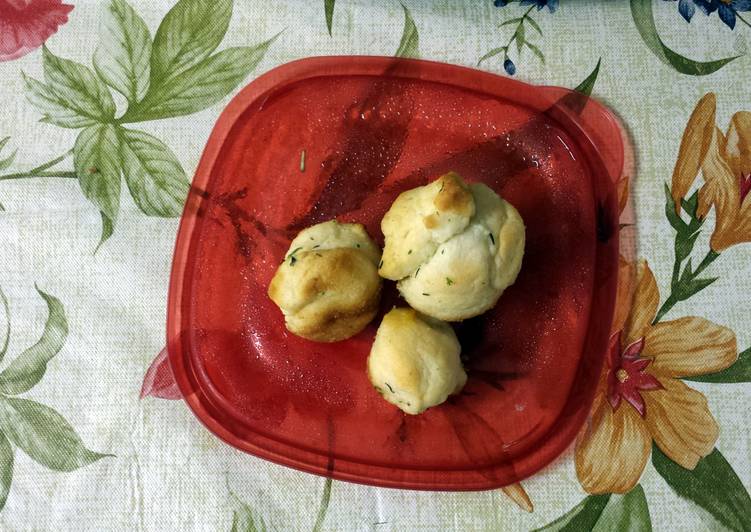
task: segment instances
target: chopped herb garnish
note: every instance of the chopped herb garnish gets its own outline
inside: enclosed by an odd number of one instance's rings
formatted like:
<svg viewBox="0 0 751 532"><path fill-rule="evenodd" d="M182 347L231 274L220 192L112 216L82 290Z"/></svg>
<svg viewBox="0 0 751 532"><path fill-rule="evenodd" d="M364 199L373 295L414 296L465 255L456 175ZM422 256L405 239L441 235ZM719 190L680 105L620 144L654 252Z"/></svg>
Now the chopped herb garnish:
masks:
<svg viewBox="0 0 751 532"><path fill-rule="evenodd" d="M446 278L446 284L450 286L450 285L454 284L454 282L451 278L447 277Z"/></svg>
<svg viewBox="0 0 751 532"><path fill-rule="evenodd" d="M408 255L412 254L412 250L411 248L408 252Z"/></svg>
<svg viewBox="0 0 751 532"><path fill-rule="evenodd" d="M383 264L383 260L380 260L378 267L379 269L382 268Z"/></svg>
<svg viewBox="0 0 751 532"><path fill-rule="evenodd" d="M394 393L394 390L389 383L386 382L385 384L388 388L391 393Z"/></svg>
<svg viewBox="0 0 751 532"><path fill-rule="evenodd" d="M311 236L309 237L311 241L312 241L315 239Z"/></svg>
<svg viewBox="0 0 751 532"><path fill-rule="evenodd" d="M422 293L423 296L430 296L430 294L428 293Z"/></svg>
<svg viewBox="0 0 751 532"><path fill-rule="evenodd" d="M318 257L322 257L323 255L319 253L316 252L315 255Z"/></svg>
<svg viewBox="0 0 751 532"><path fill-rule="evenodd" d="M493 245L495 245L495 241L494 237L492 233L489 233L488 235Z"/></svg>
<svg viewBox="0 0 751 532"><path fill-rule="evenodd" d="M441 252L442 256L445 252L445 249L442 249Z"/></svg>
<svg viewBox="0 0 751 532"><path fill-rule="evenodd" d="M320 247L320 244L316 244L316 245L312 247L312 249L316 249L316 248Z"/></svg>
<svg viewBox="0 0 751 532"><path fill-rule="evenodd" d="M306 153L307 152L303 149L301 152L300 161L300 171L303 172L305 171Z"/></svg>
<svg viewBox="0 0 751 532"><path fill-rule="evenodd" d="M361 244L360 243L356 243L356 247L359 248L361 248Z"/></svg>
<svg viewBox="0 0 751 532"><path fill-rule="evenodd" d="M302 247L297 247L297 248L293 250L293 251L289 253L288 258L294 256L298 251L302 249Z"/></svg>
<svg viewBox="0 0 751 532"><path fill-rule="evenodd" d="M415 270L415 274L414 277L416 278L419 273L421 267L418 267L416 271Z"/></svg>
<svg viewBox="0 0 751 532"><path fill-rule="evenodd" d="M294 256L298 251L302 249L302 247L298 247L290 253L287 257L290 261L290 266L293 266L297 260L298 259Z"/></svg>

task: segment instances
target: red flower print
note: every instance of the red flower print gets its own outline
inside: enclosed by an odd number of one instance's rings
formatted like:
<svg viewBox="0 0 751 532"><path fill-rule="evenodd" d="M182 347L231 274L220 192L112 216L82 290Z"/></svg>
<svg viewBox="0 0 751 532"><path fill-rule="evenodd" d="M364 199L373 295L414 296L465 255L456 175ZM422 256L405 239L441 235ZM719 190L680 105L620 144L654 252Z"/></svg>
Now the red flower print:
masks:
<svg viewBox="0 0 751 532"><path fill-rule="evenodd" d="M50 36L56 32L59 26L67 22L67 14L73 9L73 5L63 4L61 0L0 0L0 61L8 61L20 57L41 46Z"/></svg>

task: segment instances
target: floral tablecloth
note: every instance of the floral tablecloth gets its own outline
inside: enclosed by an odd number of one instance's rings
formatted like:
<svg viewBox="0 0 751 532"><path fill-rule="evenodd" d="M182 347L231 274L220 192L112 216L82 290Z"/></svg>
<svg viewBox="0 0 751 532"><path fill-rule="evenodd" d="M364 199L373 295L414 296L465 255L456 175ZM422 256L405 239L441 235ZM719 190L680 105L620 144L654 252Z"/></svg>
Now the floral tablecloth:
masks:
<svg viewBox="0 0 751 532"><path fill-rule="evenodd" d="M621 2L464 0L248 0L112 1L0 0L0 425L0 530L534 530L751 530L750 344L751 236L751 61L746 50L751 31L751 2L744 0L625 1ZM486 69L535 83L577 88L609 105L625 123L636 156L618 185L626 215L621 226L623 241L637 242L635 256L623 256L612 346L590 418L572 448L537 475L503 490L472 493L436 493L382 489L327 480L275 465L236 451L212 436L177 398L164 357L166 295L177 222L193 171L216 118L232 94L255 77L277 65L308 55L367 54L413 56Z"/></svg>

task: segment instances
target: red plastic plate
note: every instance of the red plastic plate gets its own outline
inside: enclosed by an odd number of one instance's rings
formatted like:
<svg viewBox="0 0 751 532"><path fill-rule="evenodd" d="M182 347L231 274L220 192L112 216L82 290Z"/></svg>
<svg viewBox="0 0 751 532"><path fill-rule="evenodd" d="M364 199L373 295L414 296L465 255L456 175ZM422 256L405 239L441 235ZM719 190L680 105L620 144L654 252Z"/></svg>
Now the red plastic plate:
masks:
<svg viewBox="0 0 751 532"><path fill-rule="evenodd" d="M487 489L513 483L544 467L570 444L588 412L606 349L616 284L618 241L614 182L624 162L620 131L608 111L585 97L563 89L541 88L476 70L431 62L374 57L328 57L306 59L279 67L252 82L234 98L218 120L200 162L177 238L169 298L168 333L169 358L178 384L190 408L213 433L239 449L288 466L338 479L389 487L448 490ZM456 325L469 378L463 393L419 416L408 416L380 398L366 378L366 359L380 316L359 336L336 344L313 343L287 333L281 313L266 296L267 285L297 230L330 218L364 223L373 237L381 241L380 219L399 192L425 183L452 169L469 181L483 181L517 207L527 226L527 246L520 276L491 312ZM387 287L382 306L385 311L399 301L392 285Z"/></svg>

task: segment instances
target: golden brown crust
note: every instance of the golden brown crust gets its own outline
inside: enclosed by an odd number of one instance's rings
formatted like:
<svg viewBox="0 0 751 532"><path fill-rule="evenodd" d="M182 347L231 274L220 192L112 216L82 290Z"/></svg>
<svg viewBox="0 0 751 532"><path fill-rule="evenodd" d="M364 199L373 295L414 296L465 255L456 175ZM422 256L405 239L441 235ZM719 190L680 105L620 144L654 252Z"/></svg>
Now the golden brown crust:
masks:
<svg viewBox="0 0 751 532"><path fill-rule="evenodd" d="M411 274L434 253L439 245L465 229L475 211L475 204L471 191L458 174L450 172L430 183L401 193L393 203L381 222L381 227L385 240L380 275L388 279L399 280Z"/></svg>
<svg viewBox="0 0 751 532"><path fill-rule="evenodd" d="M469 188L464 182L460 176L454 172L450 172L438 178L441 184L438 192L433 201L434 205L438 211L449 212L454 212L459 215L468 216L472 216L473 212L473 198Z"/></svg>
<svg viewBox="0 0 751 532"><path fill-rule="evenodd" d="M355 248L334 248L298 252L287 258L277 271L269 286L268 295L284 312L288 329L295 334L314 341L327 342L340 341L360 332L373 318L377 312L382 281L377 273L377 267L363 251Z"/></svg>
<svg viewBox="0 0 751 532"><path fill-rule="evenodd" d="M460 345L452 328L447 324L423 315L410 308L395 308L385 315L377 332L367 363L369 379L379 393L388 401L409 414L419 414L428 408L442 403L449 395L460 392L467 378L460 361Z"/></svg>
<svg viewBox="0 0 751 532"><path fill-rule="evenodd" d="M481 314L494 306L505 288L514 282L521 266L524 250L525 234L524 223L515 208L482 183L466 185L456 173L451 172L426 185L403 192L392 205L386 214L381 225L385 240L381 276L398 281L398 290L411 306L423 313L445 321L458 321Z"/></svg>

